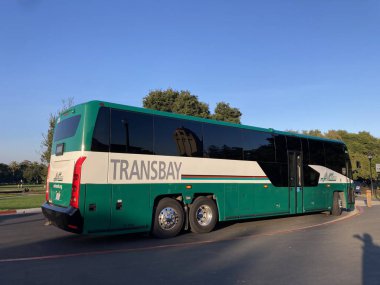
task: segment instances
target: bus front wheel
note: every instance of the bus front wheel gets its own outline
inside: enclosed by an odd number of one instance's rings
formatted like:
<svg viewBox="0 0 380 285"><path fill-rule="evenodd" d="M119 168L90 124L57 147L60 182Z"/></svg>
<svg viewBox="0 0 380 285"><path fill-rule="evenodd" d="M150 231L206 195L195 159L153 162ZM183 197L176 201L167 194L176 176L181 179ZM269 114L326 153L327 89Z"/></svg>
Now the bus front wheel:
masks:
<svg viewBox="0 0 380 285"><path fill-rule="evenodd" d="M218 214L217 207L215 203L212 199L202 196L195 199L190 208L189 217L190 226L192 232L197 233L205 233L209 232L213 230L218 220Z"/></svg>
<svg viewBox="0 0 380 285"><path fill-rule="evenodd" d="M179 234L182 229L184 222L184 212L183 208L180 203L176 200L171 198L162 198L159 202L156 208L155 213L152 232L155 237L162 238L170 238L175 236Z"/></svg>
<svg viewBox="0 0 380 285"><path fill-rule="evenodd" d="M333 195L333 204L331 212L332 215L336 216L340 216L342 213L341 202L340 193L338 192L334 192Z"/></svg>

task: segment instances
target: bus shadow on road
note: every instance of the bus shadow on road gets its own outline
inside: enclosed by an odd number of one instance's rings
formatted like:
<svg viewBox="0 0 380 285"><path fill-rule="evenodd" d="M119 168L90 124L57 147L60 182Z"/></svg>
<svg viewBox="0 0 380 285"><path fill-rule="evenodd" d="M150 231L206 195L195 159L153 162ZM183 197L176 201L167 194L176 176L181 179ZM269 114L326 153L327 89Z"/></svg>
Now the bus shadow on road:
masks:
<svg viewBox="0 0 380 285"><path fill-rule="evenodd" d="M375 244L374 244L372 236L367 233L362 234L364 235L354 235L353 237L363 242L362 273L362 285L376 285L380 283L380 270L379 272L380 264L380 246Z"/></svg>
<svg viewBox="0 0 380 285"><path fill-rule="evenodd" d="M205 234L194 234L189 231L185 231L175 238L167 239L160 239L152 238L149 233L110 235L78 235L65 232L51 225L47 225L45 220L41 215L29 216L14 218L4 218L3 223L0 228L9 232L9 239L4 239L3 247L0 244L0 255L4 258L25 258L39 256L85 254L108 253L160 248L192 246L239 239L238 240L291 230L332 219L332 217L321 214L286 217L268 217L236 222L237 221L219 223L213 232ZM11 232L16 231L20 234L16 234L16 238L12 238ZM29 233L24 232L32 228L37 230Z"/></svg>

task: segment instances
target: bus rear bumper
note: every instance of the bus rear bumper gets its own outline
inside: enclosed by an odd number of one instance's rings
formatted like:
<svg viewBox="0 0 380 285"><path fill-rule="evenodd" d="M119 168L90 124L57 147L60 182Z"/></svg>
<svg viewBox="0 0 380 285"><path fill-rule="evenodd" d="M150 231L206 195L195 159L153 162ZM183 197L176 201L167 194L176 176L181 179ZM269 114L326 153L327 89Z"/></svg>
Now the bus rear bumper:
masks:
<svg viewBox="0 0 380 285"><path fill-rule="evenodd" d="M47 202L46 202L41 206L44 216L56 226L66 231L77 233L82 233L83 229L83 220L79 210L75 208L71 207L61 207L53 205Z"/></svg>

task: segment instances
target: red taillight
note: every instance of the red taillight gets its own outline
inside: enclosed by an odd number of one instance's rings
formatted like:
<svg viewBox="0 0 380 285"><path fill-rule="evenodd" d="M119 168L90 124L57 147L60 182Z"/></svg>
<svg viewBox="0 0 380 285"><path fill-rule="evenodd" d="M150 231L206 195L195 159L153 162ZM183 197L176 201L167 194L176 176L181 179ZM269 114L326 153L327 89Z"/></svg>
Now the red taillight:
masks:
<svg viewBox="0 0 380 285"><path fill-rule="evenodd" d="M70 228L76 230L78 229L78 226L74 225L68 224L68 228Z"/></svg>
<svg viewBox="0 0 380 285"><path fill-rule="evenodd" d="M79 195L80 187L81 173L82 165L86 158L87 157L80 157L76 162L75 164L73 176L72 186L72 190L70 202L70 205L75 208L79 208Z"/></svg>
<svg viewBox="0 0 380 285"><path fill-rule="evenodd" d="M49 179L50 167L50 163L48 166L46 181L46 200L48 203L49 199Z"/></svg>

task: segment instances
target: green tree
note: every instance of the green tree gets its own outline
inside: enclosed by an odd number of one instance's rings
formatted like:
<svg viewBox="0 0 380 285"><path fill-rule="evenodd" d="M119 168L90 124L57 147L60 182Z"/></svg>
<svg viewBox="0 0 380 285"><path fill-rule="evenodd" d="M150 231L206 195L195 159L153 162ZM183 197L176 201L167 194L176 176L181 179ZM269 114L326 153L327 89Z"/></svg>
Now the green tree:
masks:
<svg viewBox="0 0 380 285"><path fill-rule="evenodd" d="M45 172L45 170L46 166L40 163L34 162L28 164L23 173L23 177L26 181L30 183L34 183L38 184L42 182Z"/></svg>
<svg viewBox="0 0 380 285"><path fill-rule="evenodd" d="M168 112L172 112L174 103L180 94L180 92L174 90L170 88L166 90L154 90L149 92L148 96L144 97L143 100L143 104L144 108L152 109L157 110Z"/></svg>
<svg viewBox="0 0 380 285"><path fill-rule="evenodd" d="M53 139L53 134L57 118L57 115L50 114L49 121L49 125L48 129L47 134L43 134L43 140L41 144L41 147L43 150L41 154L41 161L46 164L48 164L50 160L52 143Z"/></svg>
<svg viewBox="0 0 380 285"><path fill-rule="evenodd" d="M340 133L338 132L340 131L333 130L329 130L325 135L326 138L338 140L342 141L342 137Z"/></svg>
<svg viewBox="0 0 380 285"><path fill-rule="evenodd" d="M8 183L12 181L12 173L8 165L4 164L5 163L0 163L0 184L3 183Z"/></svg>
<svg viewBox="0 0 380 285"><path fill-rule="evenodd" d="M62 108L54 114L52 112L49 117L49 123L48 130L46 134L42 134L43 139L41 143L41 159L42 163L47 164L50 162L51 151L53 140L53 136L55 125L60 113L61 113L73 106L74 100L73 98L69 98L67 99L62 101Z"/></svg>
<svg viewBox="0 0 380 285"><path fill-rule="evenodd" d="M188 91L181 91L179 95L174 102L172 111L175 113L206 118L210 118L210 113L208 104L199 101L197 96L193 95Z"/></svg>
<svg viewBox="0 0 380 285"><path fill-rule="evenodd" d="M219 102L216 107L213 116L212 114L212 118L216 120L229 122L236 123L240 124L240 118L242 114L239 109L230 107L230 104L228 103L223 102Z"/></svg>
<svg viewBox="0 0 380 285"><path fill-rule="evenodd" d="M320 137L324 137L323 133L320 130L316 129L315 130L311 130L307 131L307 130L302 131L303 134L307 135Z"/></svg>
<svg viewBox="0 0 380 285"><path fill-rule="evenodd" d="M182 114L205 118L209 118L236 123L240 123L241 112L236 108L231 107L228 103L222 102L218 103L215 109L215 114L211 115L208 104L200 101L197 96L190 93L190 91L185 90L177 91L170 88L166 90L156 90L150 91L148 95L143 100L143 107L151 109Z"/></svg>
<svg viewBox="0 0 380 285"><path fill-rule="evenodd" d="M12 182L13 182L17 181L17 177L16 176L17 172L20 168L20 166L16 161L12 161L8 166L12 174Z"/></svg>

